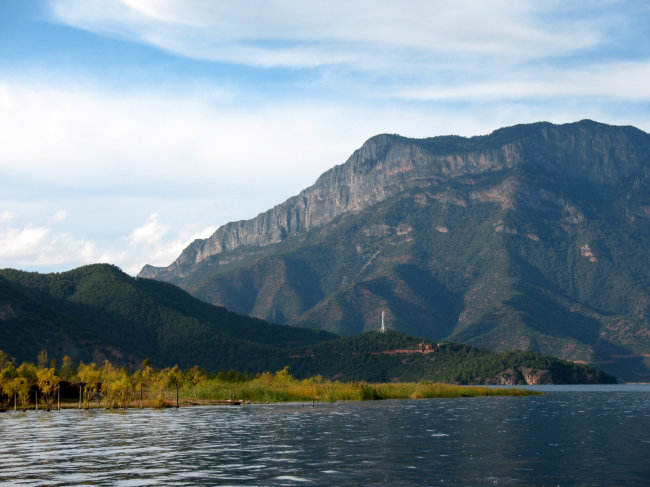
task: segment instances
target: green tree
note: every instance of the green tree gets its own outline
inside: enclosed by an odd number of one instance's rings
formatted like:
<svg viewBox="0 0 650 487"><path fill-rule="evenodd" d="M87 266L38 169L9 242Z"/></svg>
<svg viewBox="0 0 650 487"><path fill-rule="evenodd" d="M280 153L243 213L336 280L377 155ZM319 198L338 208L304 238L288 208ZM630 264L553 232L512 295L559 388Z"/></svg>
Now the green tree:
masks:
<svg viewBox="0 0 650 487"><path fill-rule="evenodd" d="M137 370L133 377L134 382L134 386L139 392L139 397L140 407L143 407L143 393L145 386L149 387L153 379L154 373L152 368L149 364L149 360L145 359L142 363L142 368Z"/></svg>
<svg viewBox="0 0 650 487"><path fill-rule="evenodd" d="M164 376L165 376L164 382L166 387L174 389L176 394L176 407L179 408L179 390L182 383L182 374L177 364L173 367L165 370Z"/></svg>
<svg viewBox="0 0 650 487"><path fill-rule="evenodd" d="M65 355L62 360L62 363L60 371L62 377L66 380L70 382L74 380L77 373L77 370L71 358L67 355Z"/></svg>
<svg viewBox="0 0 650 487"><path fill-rule="evenodd" d="M14 362L14 360L7 355L4 351L0 350L0 370L4 369L7 365Z"/></svg>
<svg viewBox="0 0 650 487"><path fill-rule="evenodd" d="M207 379L204 373L197 364L194 367L188 370L185 374L185 381L190 388L192 389L195 399L198 399L196 388L197 385Z"/></svg>
<svg viewBox="0 0 650 487"><path fill-rule="evenodd" d="M152 370L151 374L150 385L150 389L153 401L153 406L157 408L163 407L165 403L164 393L167 385L167 371L170 369L165 369L156 372Z"/></svg>
<svg viewBox="0 0 650 487"><path fill-rule="evenodd" d="M39 353L37 359L37 363L38 367L47 368L49 365L49 359L47 351L43 348Z"/></svg>

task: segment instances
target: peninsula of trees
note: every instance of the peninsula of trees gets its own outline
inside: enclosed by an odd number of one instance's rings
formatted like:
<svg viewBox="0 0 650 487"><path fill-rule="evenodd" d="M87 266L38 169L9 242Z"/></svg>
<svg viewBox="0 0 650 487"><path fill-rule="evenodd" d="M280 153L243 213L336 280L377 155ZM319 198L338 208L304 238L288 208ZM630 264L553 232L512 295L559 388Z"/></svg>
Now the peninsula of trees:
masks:
<svg viewBox="0 0 650 487"><path fill-rule="evenodd" d="M387 383L373 384L365 382L344 383L324 379L321 375L300 380L291 375L288 367L274 373L266 372L252 375L235 371L226 371L210 374L197 367L181 370L178 366L156 369L146 360L134 370L115 366L107 360L99 367L95 363L75 365L68 356L64 357L60 366L43 351L39 355L37 364L24 362L17 366L5 353L0 351L0 411L38 409L49 411L64 408L87 409L91 408L170 407L216 404L238 405L244 402L320 401L394 399L401 398L467 397L495 395L531 395L534 391L512 388L464 387L427 381L404 383Z"/></svg>

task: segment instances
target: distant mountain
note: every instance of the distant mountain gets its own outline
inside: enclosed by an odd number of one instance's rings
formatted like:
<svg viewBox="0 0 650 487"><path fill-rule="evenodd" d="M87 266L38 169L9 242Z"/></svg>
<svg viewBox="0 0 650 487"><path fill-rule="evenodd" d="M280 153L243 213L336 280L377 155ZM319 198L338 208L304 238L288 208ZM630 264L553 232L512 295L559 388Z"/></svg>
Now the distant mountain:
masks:
<svg viewBox="0 0 650 487"><path fill-rule="evenodd" d="M118 363L137 363L147 357L159 365L201 366L211 370L238 368L244 370L264 370L273 365L269 362L277 349L312 344L337 337L325 331L271 324L258 319L242 316L198 300L176 286L160 282L130 277L113 265L98 264L83 267L64 273L48 274L30 273L8 269L0 270L0 348L20 361L34 361L40 349L46 349L50 356L60 358L67 353L75 361L82 360L100 362L105 359Z"/></svg>
<svg viewBox="0 0 650 487"><path fill-rule="evenodd" d="M565 125L539 123L502 128L488 135L468 138L453 136L413 139L384 134L371 138L344 163L324 173L313 186L253 219L224 225L207 239L194 241L168 268L143 267L140 276L171 282L208 302L274 322L321 328L344 335L378 328L380 310L385 309L390 327L413 335L450 340L502 350L530 350L594 364L626 380L650 380L650 147L650 135L633 127L610 126L587 120Z"/></svg>

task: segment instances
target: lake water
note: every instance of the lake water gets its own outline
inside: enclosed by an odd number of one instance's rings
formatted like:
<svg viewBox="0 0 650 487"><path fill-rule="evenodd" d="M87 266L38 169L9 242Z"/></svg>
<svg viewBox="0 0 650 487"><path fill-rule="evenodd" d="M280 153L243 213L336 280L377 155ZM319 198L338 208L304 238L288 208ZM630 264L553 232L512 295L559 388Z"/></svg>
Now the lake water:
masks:
<svg viewBox="0 0 650 487"><path fill-rule="evenodd" d="M331 404L296 404L199 407L164 410L25 412L0 413L0 485L263 485L274 486L285 485L421 485L650 486L650 386L596 386L574 387L550 386L545 396L444 399L337 403Z"/></svg>

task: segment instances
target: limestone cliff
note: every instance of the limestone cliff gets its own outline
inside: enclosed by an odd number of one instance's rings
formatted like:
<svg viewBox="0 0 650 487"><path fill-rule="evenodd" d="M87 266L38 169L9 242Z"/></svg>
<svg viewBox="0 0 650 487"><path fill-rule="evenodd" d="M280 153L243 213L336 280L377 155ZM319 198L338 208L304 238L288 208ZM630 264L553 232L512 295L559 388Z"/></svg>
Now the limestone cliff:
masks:
<svg viewBox="0 0 650 487"><path fill-rule="evenodd" d="M446 179L518 168L545 172L552 175L604 184L614 184L630 178L648 176L647 160L640 156L650 153L647 134L631 127L614 127L586 120L574 124L558 125L543 123L516 126L498 130L489 135L469 138L450 136L416 139L384 134L372 137L345 162L324 173L313 185L290 199L250 220L229 223L221 227L209 238L193 241L169 267L159 268L147 265L141 270L139 277L169 279L173 276L185 277L193 266L211 256L243 246L263 246L280 242L293 235L328 223L342 214L358 212L405 190L423 184L429 185Z"/></svg>

